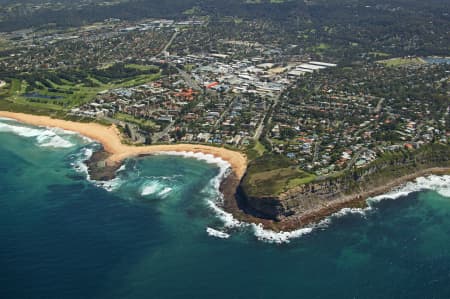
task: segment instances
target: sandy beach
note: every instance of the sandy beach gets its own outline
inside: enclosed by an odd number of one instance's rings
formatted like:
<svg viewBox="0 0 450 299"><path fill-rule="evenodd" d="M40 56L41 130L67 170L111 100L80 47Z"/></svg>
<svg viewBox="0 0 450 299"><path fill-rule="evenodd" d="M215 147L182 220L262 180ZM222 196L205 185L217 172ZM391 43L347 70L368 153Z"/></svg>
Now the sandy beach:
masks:
<svg viewBox="0 0 450 299"><path fill-rule="evenodd" d="M0 117L10 118L31 125L49 127L55 127L79 133L101 143L106 151L111 154L108 160L114 163L118 163L127 158L148 154L170 152L189 152L209 154L222 159L230 164L236 176L240 179L245 173L247 166L247 158L241 153L223 148L196 144L179 144L161 145L139 146L133 146L122 144L120 134L117 128L114 126L107 127L96 123L84 123L55 119L45 116L41 116L3 111L0 111Z"/></svg>

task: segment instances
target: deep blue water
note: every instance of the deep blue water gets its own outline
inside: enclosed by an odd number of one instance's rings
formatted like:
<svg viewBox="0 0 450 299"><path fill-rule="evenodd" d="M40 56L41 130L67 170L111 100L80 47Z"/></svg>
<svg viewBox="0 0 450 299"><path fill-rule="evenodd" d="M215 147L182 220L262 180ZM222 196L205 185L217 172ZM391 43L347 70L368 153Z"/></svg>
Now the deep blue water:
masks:
<svg viewBox="0 0 450 299"><path fill-rule="evenodd" d="M0 120L0 298L301 298L450 298L450 217L449 178L434 178L421 183L438 190L414 192L394 200L384 200L377 203L365 215L353 214L332 218L328 224L287 243L275 244L258 240L252 227L224 228L224 223L210 207L207 200L215 202L218 196L212 181L220 171L215 165L189 158L169 156L157 156L128 161L109 191L87 180L78 163L86 150L96 147L79 137L41 129L28 129L9 121ZM231 234L228 239L215 238L206 232L207 226Z"/></svg>

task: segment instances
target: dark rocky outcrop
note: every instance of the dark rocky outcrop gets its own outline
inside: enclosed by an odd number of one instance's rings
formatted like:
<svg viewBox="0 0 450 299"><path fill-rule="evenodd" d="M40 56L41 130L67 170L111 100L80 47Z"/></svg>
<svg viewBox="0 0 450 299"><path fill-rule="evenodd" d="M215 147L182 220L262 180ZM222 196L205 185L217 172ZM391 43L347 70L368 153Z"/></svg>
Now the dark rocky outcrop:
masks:
<svg viewBox="0 0 450 299"><path fill-rule="evenodd" d="M91 179L99 181L106 181L114 179L116 175L117 170L121 167L122 163L115 163L108 161L110 154L103 150L101 150L93 153L91 157L86 163L88 167L88 171Z"/></svg>
<svg viewBox="0 0 450 299"><path fill-rule="evenodd" d="M366 198L378 195L387 192L393 188L417 177L435 173L439 174L448 173L450 165L450 146L434 144L415 151L401 151L384 156L363 168L356 168L334 177L325 177L289 190L276 196L264 196L256 197L247 195L245 189L241 186L238 200L246 213L258 218L269 219L273 221L277 227L282 229L299 227L321 219L345 207L364 206Z"/></svg>

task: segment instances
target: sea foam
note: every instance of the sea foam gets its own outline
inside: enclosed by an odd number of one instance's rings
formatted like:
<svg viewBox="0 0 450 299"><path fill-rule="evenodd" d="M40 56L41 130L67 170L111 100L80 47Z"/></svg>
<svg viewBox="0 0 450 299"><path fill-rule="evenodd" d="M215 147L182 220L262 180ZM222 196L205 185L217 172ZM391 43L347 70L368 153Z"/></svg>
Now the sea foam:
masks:
<svg viewBox="0 0 450 299"><path fill-rule="evenodd" d="M231 174L231 165L226 161L220 158L210 154L187 152L174 152L170 151L161 153L159 154L181 156L187 158L193 158L211 164L218 166L219 172L215 177L211 179L209 183L202 191L207 193L208 200L206 202L208 206L214 213L216 217L222 221L224 225L223 229L228 230L235 228L243 227L248 225L247 223L241 222L234 218L232 214L223 210L220 206L223 202L223 196L219 190L221 182L229 175ZM229 236L228 232L224 232L207 226L207 234L215 237L228 238Z"/></svg>
<svg viewBox="0 0 450 299"><path fill-rule="evenodd" d="M24 126L17 124L13 124L0 122L0 132L6 132L28 138L32 138L34 137L38 145L42 147L65 148L69 148L74 146L74 144L67 140L62 136L66 135L70 135L65 131L54 128L33 128Z"/></svg>
<svg viewBox="0 0 450 299"><path fill-rule="evenodd" d="M380 201L388 199L396 199L401 197L406 196L411 193L426 190L434 190L439 194L444 197L450 197L450 175L439 176L435 175L431 175L426 177L420 177L413 181L405 184L385 194L371 198L368 201L369 204Z"/></svg>
<svg viewBox="0 0 450 299"><path fill-rule="evenodd" d="M165 198L173 189L162 182L158 180L153 180L145 183L142 188L141 192L141 196L147 196L156 194L160 197Z"/></svg>
<svg viewBox="0 0 450 299"><path fill-rule="evenodd" d="M221 207L221 203L223 203L223 196L219 190L221 182L231 173L231 166L228 162L209 154L189 152L164 152L160 154L182 156L188 158L194 158L198 160L204 161L210 164L216 164L219 168L219 173L212 179L204 191L208 192L209 191L207 203L208 207L213 211L217 218L221 220L223 224L221 230L209 227L206 230L209 236L224 238L228 238L230 235L230 231L237 229L250 229L258 240L270 243L275 243L279 244L284 243L289 243L291 239L299 237L309 233L318 228L324 227L330 222L329 218L323 221L310 227L288 232L277 232L263 228L262 224L258 224L249 223L237 220L232 214L227 212Z"/></svg>
<svg viewBox="0 0 450 299"><path fill-rule="evenodd" d="M365 208L344 208L321 221L317 224L289 232L276 232L264 229L261 225L251 224L255 235L259 240L271 243L275 243L279 244L284 243L289 243L291 239L298 238L312 232L318 228L325 228L334 220L332 219L343 217L351 214L355 214L364 217L376 207L373 205L380 201L390 199L397 199L408 195L414 192L426 190L433 190L444 197L450 197L450 175L441 176L431 175L426 177L418 177L414 182L409 182L390 192L367 200L368 206Z"/></svg>
<svg viewBox="0 0 450 299"><path fill-rule="evenodd" d="M75 156L75 162L71 163L74 168L77 172L85 174L87 180L96 186L104 189L109 192L115 191L117 189L124 183L119 176L111 180L107 181L99 181L93 180L90 176L86 162L88 160L93 156L94 150L97 150L100 145L95 143L81 149ZM124 164L115 172L117 173L126 170L126 165Z"/></svg>
<svg viewBox="0 0 450 299"><path fill-rule="evenodd" d="M444 197L450 197L450 175L441 176L431 175L426 177L418 177L414 182L409 182L390 192L367 200L368 206L365 208L344 208L328 217L316 224L296 230L285 232L277 232L264 228L261 224L257 224L242 222L234 218L232 214L226 212L218 206L218 204L212 200L208 201L210 208L215 212L217 216L224 224L224 229L241 228L250 229L257 239L264 242L279 244L288 243L292 240L309 234L318 229L323 229L327 227L332 223L334 219L347 216L351 214L366 217L368 212L373 211L377 202L388 199L395 199L403 197L415 192L426 190L433 190Z"/></svg>
<svg viewBox="0 0 450 299"><path fill-rule="evenodd" d="M310 233L318 229L323 229L329 226L333 219L342 217L352 214L359 215L365 217L368 212L374 209L373 204L382 200L389 199L396 199L414 192L428 189L434 190L444 197L450 197L450 176L430 176L417 178L414 182L410 182L392 191L382 195L368 199L368 207L363 209L355 208L344 208L328 217L316 224L296 230L287 232L276 232L265 228L260 224L247 223L235 219L232 214L223 210L220 205L223 201L223 197L219 190L221 181L230 173L230 164L222 159L209 154L189 152L162 152L158 154L165 155L180 156L188 158L192 158L219 166L219 173L211 180L207 189L213 192L207 201L208 206L223 223L223 231L209 227L207 227L207 231L208 235L221 238L230 237L229 231L237 228L244 229L250 229L258 240L266 242L279 244L288 243L293 239L301 237ZM143 187L141 191L141 195L157 194L162 197L173 190L157 182L153 181ZM115 190L120 184L120 180L115 180L108 182L95 182L109 191ZM86 150L87 155L92 155L88 148ZM81 167L87 174L87 167Z"/></svg>
<svg viewBox="0 0 450 299"><path fill-rule="evenodd" d="M208 234L209 235L218 238L226 239L230 237L230 234L224 232L208 227L207 226L206 231Z"/></svg>

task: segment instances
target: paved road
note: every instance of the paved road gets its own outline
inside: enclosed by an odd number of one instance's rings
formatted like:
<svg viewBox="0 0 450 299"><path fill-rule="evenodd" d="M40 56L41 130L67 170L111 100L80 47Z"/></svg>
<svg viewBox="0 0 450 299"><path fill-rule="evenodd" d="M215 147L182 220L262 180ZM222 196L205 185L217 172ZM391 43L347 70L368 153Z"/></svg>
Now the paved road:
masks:
<svg viewBox="0 0 450 299"><path fill-rule="evenodd" d="M378 103L374 111L375 113L379 113L381 111L382 107L382 105L385 99L383 98L381 98Z"/></svg>
<svg viewBox="0 0 450 299"><path fill-rule="evenodd" d="M152 139L153 142L156 142L160 140L163 136L167 135L172 128L175 122L173 120L165 129L159 132L153 134Z"/></svg>
<svg viewBox="0 0 450 299"><path fill-rule="evenodd" d="M159 54L155 56L157 56L161 54L162 54L166 53L168 49L171 45L178 34L178 30L176 30L168 42L164 47L159 53Z"/></svg>
<svg viewBox="0 0 450 299"><path fill-rule="evenodd" d="M214 131L222 122L225 116L228 115L234 103L237 99L239 97L234 97L232 101L229 104L227 108L221 115L217 121L215 123L213 129Z"/></svg>
<svg viewBox="0 0 450 299"><path fill-rule="evenodd" d="M202 87L185 71L179 68L171 63L171 65L177 69L181 77L182 77L189 87L195 90L202 90Z"/></svg>
<svg viewBox="0 0 450 299"><path fill-rule="evenodd" d="M264 128L264 122L267 116L268 115L265 115L260 122L259 126L258 127L255 132L254 136L253 137L254 140L259 140L260 137Z"/></svg>
<svg viewBox="0 0 450 299"><path fill-rule="evenodd" d="M319 150L321 142L320 140L319 140L315 142L315 146L314 151L312 163L314 166L314 164L317 160L318 158Z"/></svg>
<svg viewBox="0 0 450 299"><path fill-rule="evenodd" d="M363 152L367 150L368 149L364 147L362 148L355 153L355 154L347 165L346 169L344 170L348 170L353 167L353 166L356 162L359 157L360 157Z"/></svg>
<svg viewBox="0 0 450 299"><path fill-rule="evenodd" d="M271 107L272 109L270 115L266 114L265 115L262 119L258 127L255 132L254 137L253 135L254 140L259 140L264 129L265 120L268 116L269 118L267 124L270 125L272 121L272 116L274 112L275 111L281 97L281 92L280 95L275 98L273 103ZM270 138L268 138L270 143L273 144L270 142Z"/></svg>
<svg viewBox="0 0 450 299"><path fill-rule="evenodd" d="M101 118L112 123L119 126L123 127L127 124L130 131L130 135L131 140L142 143L145 142L145 136L144 136L140 133L139 132L139 127L135 124L123 121L108 117L107 118L106 116Z"/></svg>
<svg viewBox="0 0 450 299"><path fill-rule="evenodd" d="M179 68L174 64L170 62L169 61L169 65L177 69L180 75L191 89L200 90L202 89L200 85L185 71ZM176 30L168 42L160 52L160 53L155 56L157 56L163 54L165 54L175 39L179 32L180 31Z"/></svg>

